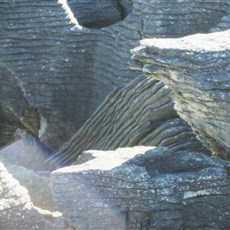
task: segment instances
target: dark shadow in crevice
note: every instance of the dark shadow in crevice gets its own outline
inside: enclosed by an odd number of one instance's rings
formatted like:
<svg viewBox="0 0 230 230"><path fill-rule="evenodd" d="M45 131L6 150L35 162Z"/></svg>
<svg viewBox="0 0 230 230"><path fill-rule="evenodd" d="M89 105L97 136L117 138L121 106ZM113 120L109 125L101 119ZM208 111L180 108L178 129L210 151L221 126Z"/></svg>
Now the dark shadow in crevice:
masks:
<svg viewBox="0 0 230 230"><path fill-rule="evenodd" d="M76 0L66 0L69 7L80 25L84 27L98 29L110 26L122 20L128 16L128 15L132 10L132 0L110 0L106 1L98 0L86 0L82 1Z"/></svg>

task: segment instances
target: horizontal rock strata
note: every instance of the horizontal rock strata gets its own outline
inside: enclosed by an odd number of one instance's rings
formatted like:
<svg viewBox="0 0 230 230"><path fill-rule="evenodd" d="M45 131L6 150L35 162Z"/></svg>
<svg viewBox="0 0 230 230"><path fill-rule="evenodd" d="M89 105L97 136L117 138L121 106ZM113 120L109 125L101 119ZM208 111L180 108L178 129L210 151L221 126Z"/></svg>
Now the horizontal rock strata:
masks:
<svg viewBox="0 0 230 230"><path fill-rule="evenodd" d="M91 30L83 28L78 24L78 18L88 19L87 15L81 18L77 13L74 4L81 6L90 0L80 1L69 0L65 1L47 0L42 1L24 0L18 0L13 2L6 0L1 0L0 22L0 63L10 69L20 80L24 95L31 107L35 108L37 112L34 116L39 118L39 127L38 136L52 147L56 149L75 133L115 87L122 86L141 75L139 71L133 71L129 69L128 64L131 58L130 49L135 47L141 38L152 37L177 37L198 32L205 32L217 25L223 17L229 13L229 0L220 1L212 0L207 2L198 0L192 2L187 0L178 1L166 0L162 1L154 0L135 0L131 1L127 0L116 1L122 20L124 15L128 15L125 19L109 27L98 30ZM92 1L90 7L95 9L94 4L103 10L105 1ZM114 8L106 6L105 18ZM6 127L3 131L9 140L7 131L14 132ZM32 117L33 122L37 124L37 118ZM110 18L117 19L117 14ZM106 4L114 2L106 0ZM99 10L96 15L100 14Z"/></svg>
<svg viewBox="0 0 230 230"><path fill-rule="evenodd" d="M208 157L202 154L194 152L185 152L175 153L164 147L159 148L147 147L135 147L133 148L122 148L115 151L88 151L85 153L88 160L82 164L63 168L52 173L52 186L55 199L64 216L78 229L124 230L151 229L228 229L230 223L229 216L230 199L229 188L229 169L230 165L217 159Z"/></svg>
<svg viewBox="0 0 230 230"><path fill-rule="evenodd" d="M169 89L164 86L161 82L146 77L142 77L135 80L122 89L113 91L104 102L76 133L73 137L62 146L57 153L53 155L49 161L57 167L68 165L75 162L79 155L85 150L91 149L110 150L120 147L142 145L166 146L175 151L188 150L192 151L199 149L205 151L200 142L196 140L195 136L192 132L188 125L181 120L173 109L173 105Z"/></svg>
<svg viewBox="0 0 230 230"><path fill-rule="evenodd" d="M229 68L230 62L230 31L200 35L195 35L186 37L179 39L163 39L143 40L139 48L133 50L137 68L143 70L146 74L163 81L173 91L175 102L175 107L179 114L185 121L189 123L200 139L216 154L226 159L230 159L230 145L229 141L230 131L229 126L230 120L229 116L230 110L230 99L229 95L230 85L230 72Z"/></svg>
<svg viewBox="0 0 230 230"><path fill-rule="evenodd" d="M53 213L34 207L32 203L28 194L27 190L20 185L7 171L2 163L0 163L0 215L1 219L0 224L0 229L12 229L10 230L19 229L29 230L34 229L42 229L46 230L55 229L59 230L64 229L69 229L67 230L74 229L66 224L63 219L60 213Z"/></svg>
<svg viewBox="0 0 230 230"><path fill-rule="evenodd" d="M39 125L40 125L39 116L37 113L36 109L31 106L25 97L22 90L20 86L20 81L12 71L5 67L0 65L0 134L1 138L0 141L0 146L2 146L13 140L13 136L18 128L23 129L27 132L33 135L38 135Z"/></svg>

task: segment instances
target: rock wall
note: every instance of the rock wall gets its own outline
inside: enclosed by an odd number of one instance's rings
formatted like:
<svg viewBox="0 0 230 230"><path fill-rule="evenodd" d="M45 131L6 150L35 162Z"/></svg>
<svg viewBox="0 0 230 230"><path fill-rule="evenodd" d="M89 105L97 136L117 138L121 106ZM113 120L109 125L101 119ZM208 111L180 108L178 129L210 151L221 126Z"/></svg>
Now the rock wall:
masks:
<svg viewBox="0 0 230 230"><path fill-rule="evenodd" d="M134 58L139 66L145 73L161 80L172 89L175 101L175 107L181 117L190 124L194 131L198 136L214 153L226 159L230 158L229 152L230 148L228 138L230 134L229 131L229 82L230 74L229 67L230 45L230 30L224 32L214 33L203 35L195 35L173 40L170 39L160 40L155 39L151 40L145 40L141 42L142 46L133 50Z"/></svg>
<svg viewBox="0 0 230 230"><path fill-rule="evenodd" d="M17 78L14 73L4 66L0 66L0 83L1 81L0 88L0 135L1 137L0 142L0 146L7 144L9 140L13 140L13 136L18 128L26 130L29 133L33 135L38 135L39 121L39 117L37 113L36 109L31 106L26 99L20 87L20 82Z"/></svg>
<svg viewBox="0 0 230 230"><path fill-rule="evenodd" d="M1 0L0 22L0 43L1 47L0 54L0 63L14 72L17 77L21 82L22 91L30 106L36 109L39 120L38 134L39 138L54 148L59 147L78 130L111 91L116 87L123 86L142 74L138 71L129 70L128 64L131 59L130 50L138 44L139 39L149 37L177 37L198 32L206 32L211 28L217 26L223 16L229 14L229 5L227 0L221 1L214 0L206 2L197 0L192 2L186 0L178 1L166 1L150 0L140 1L136 0L130 1L116 1L118 8L126 15L121 17L122 21L101 30L87 29L80 26L74 15L81 18L76 11L75 4L81 9L88 1L68 1L44 0L39 2L30 0L20 0L12 2L5 0ZM108 7L115 1L92 1L100 10L107 9L108 11L98 11L96 15L104 15L107 22L109 10L114 11L114 7ZM37 122L37 118L33 118L33 122ZM96 9L93 4L91 8Z"/></svg>

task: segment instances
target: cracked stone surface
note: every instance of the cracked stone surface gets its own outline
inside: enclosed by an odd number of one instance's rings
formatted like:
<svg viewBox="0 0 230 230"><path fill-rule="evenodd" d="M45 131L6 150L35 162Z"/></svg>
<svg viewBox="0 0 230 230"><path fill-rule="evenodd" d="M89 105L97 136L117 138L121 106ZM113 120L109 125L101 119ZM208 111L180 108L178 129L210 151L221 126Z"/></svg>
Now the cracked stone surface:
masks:
<svg viewBox="0 0 230 230"><path fill-rule="evenodd" d="M164 147L155 148L139 146L131 148L121 148L114 151L101 151L91 150L87 151L84 162L74 166L65 167L53 172L51 176L52 180L52 186L54 197L60 209L65 217L78 229L103 229L107 230L124 229L147 229L228 229L230 222L229 217L230 198L229 189L229 164L216 158L206 156L197 152L184 152L176 153Z"/></svg>

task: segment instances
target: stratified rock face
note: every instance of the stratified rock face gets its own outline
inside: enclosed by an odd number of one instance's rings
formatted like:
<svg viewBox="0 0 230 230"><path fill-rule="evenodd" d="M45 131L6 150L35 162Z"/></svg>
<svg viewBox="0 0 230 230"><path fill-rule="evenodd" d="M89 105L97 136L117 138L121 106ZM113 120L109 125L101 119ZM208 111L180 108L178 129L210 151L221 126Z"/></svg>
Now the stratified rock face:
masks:
<svg viewBox="0 0 230 230"><path fill-rule="evenodd" d="M7 172L2 163L0 163L0 215L1 219L0 224L0 229L13 229L11 230L20 229L28 230L35 229L42 229L46 230L55 229L59 230L62 229L72 229L65 224L62 218L59 213L53 213L39 209L34 207L30 200L27 190L24 188Z"/></svg>
<svg viewBox="0 0 230 230"><path fill-rule="evenodd" d="M129 69L128 64L131 58L130 49L135 47L141 38L152 37L177 37L198 32L206 32L218 24L223 16L229 14L229 0L218 1L214 0L207 1L169 0L162 1L154 0L127 0L113 1L95 0L89 5L89 0L81 1L70 0L64 5L65 1L49 0L38 1L30 0L20 0L14 1L0 0L1 7L0 12L0 62L14 72L21 83L24 95L31 107L36 109L35 116L39 115L39 129L38 136L52 147L57 148L75 133L111 91L114 87L123 86L135 78L141 76L140 71L133 71ZM109 27L98 30L85 29L78 25L77 19L72 16L77 7L70 10L76 4L83 9L83 5L95 9L97 5L102 10L101 16L110 14L113 21L128 15L125 19ZM108 7L114 2L116 7ZM75 16L81 18L75 11ZM37 120L32 117L32 121ZM5 122L5 116L2 121Z"/></svg>
<svg viewBox="0 0 230 230"><path fill-rule="evenodd" d="M93 149L107 150L115 149L119 147L123 147L141 145L166 146L175 151L179 151L184 150L191 151L200 149L204 150L199 141L197 141L189 126L182 121L175 112L170 94L170 90L160 82L147 77L143 77L135 80L122 89L113 91L104 102L76 133L76 134L60 148L58 152L51 157L50 162L58 167L68 165L75 162L78 157L84 150Z"/></svg>
<svg viewBox="0 0 230 230"><path fill-rule="evenodd" d="M171 88L175 99L175 107L181 117L191 125L193 129L204 143L215 153L227 159L230 159L230 144L229 140L230 132L230 96L229 92L230 88L230 31L201 35L190 36L179 39L163 39L143 40L141 43L142 46L134 50L134 59L137 60L136 65L148 75L160 79Z"/></svg>
<svg viewBox="0 0 230 230"><path fill-rule="evenodd" d="M88 229L118 230L133 229L131 230L143 229L147 230L156 229L228 229L230 222L229 206L230 208L229 177L228 172L230 165L214 158L210 158L199 153L191 152L185 152L175 153L165 148L135 147L133 148L122 148L115 151L86 151L86 156L89 160L82 164L76 166L72 166L60 169L52 173L52 183L54 196L57 203L64 216L79 230Z"/></svg>
<svg viewBox="0 0 230 230"><path fill-rule="evenodd" d="M34 135L38 135L39 126L40 126L39 116L34 108L31 107L25 97L20 86L19 87L20 83L13 72L6 68L7 67L0 66L0 135L1 137L0 142L0 146L7 144L12 138L17 128L21 128Z"/></svg>

